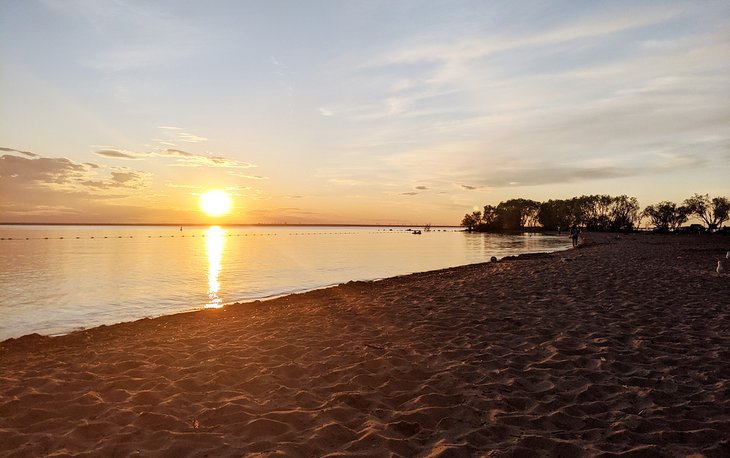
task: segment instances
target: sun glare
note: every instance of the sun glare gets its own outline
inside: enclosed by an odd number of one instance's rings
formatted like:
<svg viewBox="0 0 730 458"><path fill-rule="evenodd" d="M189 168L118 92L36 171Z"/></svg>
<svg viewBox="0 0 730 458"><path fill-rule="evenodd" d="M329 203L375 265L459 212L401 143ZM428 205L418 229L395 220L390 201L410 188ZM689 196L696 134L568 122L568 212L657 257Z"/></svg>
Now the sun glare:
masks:
<svg viewBox="0 0 730 458"><path fill-rule="evenodd" d="M200 196L200 209L208 215L214 217L222 216L230 212L232 205L232 200L229 194L221 190L210 190Z"/></svg>
<svg viewBox="0 0 730 458"><path fill-rule="evenodd" d="M221 263L225 242L225 231L218 226L212 226L206 232L206 246L209 263L209 274L208 279L209 287L208 291L209 301L204 308L221 308L223 305L222 300L218 295L220 289L219 276L222 267Z"/></svg>

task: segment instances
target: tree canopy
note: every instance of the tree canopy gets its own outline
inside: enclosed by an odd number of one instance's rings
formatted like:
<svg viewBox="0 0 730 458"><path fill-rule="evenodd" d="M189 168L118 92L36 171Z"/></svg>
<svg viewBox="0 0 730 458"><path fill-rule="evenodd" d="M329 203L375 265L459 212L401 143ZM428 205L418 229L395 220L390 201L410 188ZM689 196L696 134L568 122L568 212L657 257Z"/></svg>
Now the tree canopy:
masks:
<svg viewBox="0 0 730 458"><path fill-rule="evenodd" d="M715 197L710 199L708 195L695 194L684 201L684 206L689 214L695 215L704 221L709 230L717 229L721 224L730 218L730 201L725 197Z"/></svg>
<svg viewBox="0 0 730 458"><path fill-rule="evenodd" d="M707 195L695 194L679 205L673 202L665 201L647 206L642 212L637 198L624 195L617 196L603 195L585 195L568 199L559 199L542 202L521 198L511 199L501 202L497 206L485 205L483 211L475 211L464 216L461 225L472 231L485 231L518 230L536 227L540 227L552 230L566 229L574 224L592 231L629 231L637 229L643 218L647 218L654 228L663 231L676 230L693 215L701 219L709 230L714 230L730 219L730 200L724 196L711 198Z"/></svg>

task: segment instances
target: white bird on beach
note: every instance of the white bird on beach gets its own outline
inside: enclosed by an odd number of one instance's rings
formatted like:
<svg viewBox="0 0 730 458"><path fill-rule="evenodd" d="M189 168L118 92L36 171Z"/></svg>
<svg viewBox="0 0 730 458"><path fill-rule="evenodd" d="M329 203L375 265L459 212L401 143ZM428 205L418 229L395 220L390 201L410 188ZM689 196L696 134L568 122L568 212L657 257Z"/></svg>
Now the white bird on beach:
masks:
<svg viewBox="0 0 730 458"><path fill-rule="evenodd" d="M725 269L722 260L718 260L717 265L716 271L718 276L723 274L725 273Z"/></svg>

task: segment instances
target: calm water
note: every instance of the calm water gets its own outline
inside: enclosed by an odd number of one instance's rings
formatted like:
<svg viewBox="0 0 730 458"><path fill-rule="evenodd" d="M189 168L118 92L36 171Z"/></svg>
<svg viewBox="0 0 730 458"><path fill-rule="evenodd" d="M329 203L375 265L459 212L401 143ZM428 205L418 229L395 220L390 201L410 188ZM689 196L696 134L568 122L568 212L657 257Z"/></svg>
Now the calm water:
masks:
<svg viewBox="0 0 730 458"><path fill-rule="evenodd" d="M366 280L486 261L492 256L500 257L527 252L553 251L568 248L569 240L565 237L541 236L509 236L489 234L469 234L447 227L415 236L402 228L334 227L225 227L185 228L181 232L178 227L0 226L0 308L0 340L30 333L57 334L88 327L154 316L307 290L354 280Z"/></svg>

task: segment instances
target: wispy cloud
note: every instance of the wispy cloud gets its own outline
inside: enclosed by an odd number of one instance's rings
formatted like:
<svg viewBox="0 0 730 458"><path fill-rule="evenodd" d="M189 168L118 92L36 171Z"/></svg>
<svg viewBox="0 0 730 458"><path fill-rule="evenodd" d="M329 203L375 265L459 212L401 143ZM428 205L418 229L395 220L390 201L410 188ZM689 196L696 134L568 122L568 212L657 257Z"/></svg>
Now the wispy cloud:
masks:
<svg viewBox="0 0 730 458"><path fill-rule="evenodd" d="M153 139L152 141L158 144L165 146L173 147L177 145L176 144L172 142L164 140L158 139Z"/></svg>
<svg viewBox="0 0 730 458"><path fill-rule="evenodd" d="M122 159L137 160L142 159L143 156L136 153L122 150L110 149L103 150L98 150L94 152L96 155L109 158Z"/></svg>
<svg viewBox="0 0 730 458"><path fill-rule="evenodd" d="M54 217L81 214L82 212L80 209L74 208L64 205L31 205L20 207L13 205L0 203L0 208L3 214L20 216L24 218L31 216L50 216Z"/></svg>
<svg viewBox="0 0 730 458"><path fill-rule="evenodd" d="M232 176L248 179L255 180L267 180L270 178L266 176L252 175L251 175L233 171L228 172Z"/></svg>
<svg viewBox="0 0 730 458"><path fill-rule="evenodd" d="M75 25L85 25L92 32L95 39L106 44L103 52L96 53L81 61L89 67L97 71L117 73L169 65L190 59L198 53L205 43L204 36L190 21L173 15L154 4L130 4L124 1L117 1L105 4L92 1L66 1L62 2L48 1L43 3L52 10L76 20Z"/></svg>
<svg viewBox="0 0 730 458"><path fill-rule="evenodd" d="M167 183L166 185L167 187L183 189L201 189L204 187L201 185L179 184L171 183Z"/></svg>
<svg viewBox="0 0 730 458"><path fill-rule="evenodd" d="M178 141L188 143L199 143L208 141L208 138L200 135L195 134L185 131L182 127L172 126L157 126L161 130L160 135L162 138L154 139L153 141L166 146L175 146L175 142Z"/></svg>
<svg viewBox="0 0 730 458"><path fill-rule="evenodd" d="M189 133L183 132L179 134L179 139L184 142L193 143L195 143L204 142L208 140L208 138L196 135Z"/></svg>
<svg viewBox="0 0 730 458"><path fill-rule="evenodd" d="M332 184L344 186L354 186L363 184L363 182L359 180L344 178L331 178L327 181Z"/></svg>
<svg viewBox="0 0 730 458"><path fill-rule="evenodd" d="M270 62L277 67L284 71L288 71L289 69L290 68L278 60L275 56L270 56Z"/></svg>
<svg viewBox="0 0 730 458"><path fill-rule="evenodd" d="M153 153L160 156L171 157L180 157L187 158L194 157L197 155L182 150L176 149L164 149Z"/></svg>
<svg viewBox="0 0 730 458"><path fill-rule="evenodd" d="M183 150L175 149L167 149L158 151L152 153L153 155L163 157L171 157L177 159L173 165L183 167L189 167L202 166L235 169L246 169L256 167L255 165L250 163L236 160L217 155L207 155L191 153Z"/></svg>
<svg viewBox="0 0 730 458"><path fill-rule="evenodd" d="M276 79L279 85L284 91L284 92L288 97L292 97L294 93L294 88L289 78L290 72L290 68L274 56L270 56L270 60L273 65L275 69L274 71Z"/></svg>
<svg viewBox="0 0 730 458"><path fill-rule="evenodd" d="M39 155L35 153L27 151L19 150L11 148L5 147L0 147L0 151L10 152L22 154L29 157L39 157Z"/></svg>
<svg viewBox="0 0 730 458"><path fill-rule="evenodd" d="M446 41L437 36L435 39L428 36L415 38L409 43L387 52L364 63L363 68L391 65L412 64L423 62L443 62L447 63L472 61L500 52L528 47L547 46L590 39L655 25L670 20L678 14L680 9L675 6L655 6L641 7L631 15L610 15L597 11L588 17L574 17L563 23L525 35L506 36L502 35L488 36L474 36Z"/></svg>
<svg viewBox="0 0 730 458"><path fill-rule="evenodd" d="M155 157L174 159L173 166L186 167L191 167L200 166L231 169L245 169L257 167L251 163L228 158L221 155L211 154L202 154L194 153L179 149L168 148L155 150L148 152L137 152L110 148L94 151L97 155L108 158L130 160L138 160ZM249 176L247 174L246 178L259 179L264 179L267 177Z"/></svg>

